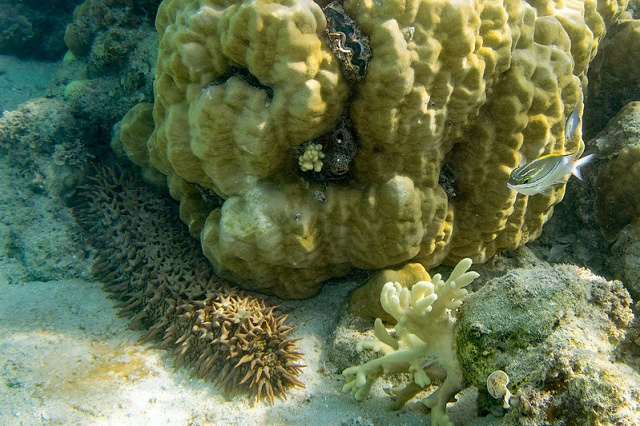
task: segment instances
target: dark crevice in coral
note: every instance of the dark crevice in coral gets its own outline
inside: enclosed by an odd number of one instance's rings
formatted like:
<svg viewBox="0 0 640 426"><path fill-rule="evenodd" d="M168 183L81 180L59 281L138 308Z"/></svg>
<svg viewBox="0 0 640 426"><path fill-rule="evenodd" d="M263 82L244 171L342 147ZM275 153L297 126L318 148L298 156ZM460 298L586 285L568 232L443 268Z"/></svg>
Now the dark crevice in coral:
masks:
<svg viewBox="0 0 640 426"><path fill-rule="evenodd" d="M348 107L347 107L333 130L298 146L295 152L296 167L300 169L298 162L299 157L303 155L308 146L313 145L321 145L323 157L322 160L323 165L320 171L311 170L305 171L300 171L303 178L313 182L331 182L346 180L350 177L351 165L357 153L357 140L353 126L348 114Z"/></svg>
<svg viewBox="0 0 640 426"><path fill-rule="evenodd" d="M273 102L274 92L272 88L261 83L258 78L253 75L248 69L234 66L230 66L225 74L219 78L211 82L204 86L203 91L213 86L221 85L227 82L230 78L235 77L239 78L244 83L251 87L264 91L267 96L267 100L265 106L269 106Z"/></svg>

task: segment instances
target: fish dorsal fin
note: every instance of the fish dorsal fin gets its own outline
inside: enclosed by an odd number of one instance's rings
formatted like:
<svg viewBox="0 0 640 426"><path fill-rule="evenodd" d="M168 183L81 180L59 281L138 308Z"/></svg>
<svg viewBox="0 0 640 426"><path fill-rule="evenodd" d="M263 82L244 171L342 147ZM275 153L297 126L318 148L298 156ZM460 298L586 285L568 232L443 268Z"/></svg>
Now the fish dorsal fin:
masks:
<svg viewBox="0 0 640 426"><path fill-rule="evenodd" d="M555 153L548 153L537 158L536 161L542 160L553 157L559 157L564 156L569 154Z"/></svg>

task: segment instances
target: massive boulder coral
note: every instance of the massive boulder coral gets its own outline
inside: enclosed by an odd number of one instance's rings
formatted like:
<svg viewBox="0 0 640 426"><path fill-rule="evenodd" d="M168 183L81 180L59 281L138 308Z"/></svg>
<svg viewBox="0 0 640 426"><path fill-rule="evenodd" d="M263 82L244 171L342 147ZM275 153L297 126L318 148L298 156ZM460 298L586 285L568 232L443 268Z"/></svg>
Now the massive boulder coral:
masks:
<svg viewBox="0 0 640 426"><path fill-rule="evenodd" d="M575 108L582 112L582 90L588 65L606 28L626 6L626 0L569 3L510 1L451 2L434 0L344 1L344 9L370 40L371 57L363 80L349 84L324 37L326 20L319 6L308 0L251 1L209 0L165 0L159 8L156 24L160 37L153 112L155 129L148 139L124 150L139 153L144 146L148 154L134 159L141 166L154 168L166 175L172 196L181 202L181 217L202 243L203 251L219 273L250 288L284 297L303 298L316 293L324 280L356 268L380 269L412 260L428 267L469 257L482 262L500 250L514 248L538 236L553 207L563 197L564 185L534 197L518 195L505 184L520 158L533 159L545 153L582 152L581 131L566 139L565 121ZM348 142L350 156L338 174L301 170L298 159L306 146L322 140L325 160ZM349 25L336 35L348 39L355 34ZM212 191L224 201L222 205L209 202Z"/></svg>

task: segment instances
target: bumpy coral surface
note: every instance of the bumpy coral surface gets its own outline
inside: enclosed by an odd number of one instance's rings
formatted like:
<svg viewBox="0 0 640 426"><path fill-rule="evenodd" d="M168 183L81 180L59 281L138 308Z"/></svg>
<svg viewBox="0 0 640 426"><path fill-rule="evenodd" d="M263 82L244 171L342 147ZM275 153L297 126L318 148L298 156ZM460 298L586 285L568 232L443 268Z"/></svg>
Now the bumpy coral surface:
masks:
<svg viewBox="0 0 640 426"><path fill-rule="evenodd" d="M273 404L275 398L285 398L289 388L303 386L297 378L301 371L300 354L295 345L296 339L289 337L294 328L285 324L286 315L278 316L262 301L236 291L212 274L210 265L200 253L197 242L190 237L185 227L173 220L177 212L173 203L136 179L130 172L121 172L110 168L99 170L96 177L80 191L80 203L75 209L76 217L87 232L88 240L97 250L94 272L113 296L121 302L122 313L131 315L134 323L148 327L146 338L159 337L164 346L173 351L177 364L191 367L197 376L213 381L230 394L243 393L255 400L264 399Z"/></svg>
<svg viewBox="0 0 640 426"><path fill-rule="evenodd" d="M582 112L582 88L589 63L607 26L613 23L627 1L568 2L395 0L379 3L372 0L345 0L344 9L359 27L340 30L350 41L342 49L353 49L357 33L369 36L371 55L364 78L350 85L325 38L326 19L318 5L310 0L249 1L213 0L165 0L158 11L156 26L160 35L154 110L155 129L150 138L137 142L148 149L148 164L167 176L172 195L181 201L181 217L200 238L204 252L220 274L251 288L285 297L304 298L318 292L321 282L355 267L377 269L413 260L428 267L469 257L481 262L502 249L514 248L538 236L542 226L564 194L564 186L527 198L506 187L507 178L523 157L530 160L547 153L582 152L581 132L565 139L565 121L575 108ZM327 159L348 144L350 156L338 173L313 177L298 166L299 148L314 140L330 140L322 148ZM345 111L351 120L354 140L335 130ZM214 192L225 201L221 207L208 204L199 188Z"/></svg>

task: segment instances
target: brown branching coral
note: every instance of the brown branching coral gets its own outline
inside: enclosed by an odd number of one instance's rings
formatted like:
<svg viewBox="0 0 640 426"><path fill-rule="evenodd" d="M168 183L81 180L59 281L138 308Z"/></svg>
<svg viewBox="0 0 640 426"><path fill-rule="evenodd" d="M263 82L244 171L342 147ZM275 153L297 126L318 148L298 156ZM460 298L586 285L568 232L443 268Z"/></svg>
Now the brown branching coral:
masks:
<svg viewBox="0 0 640 426"><path fill-rule="evenodd" d="M304 386L297 378L302 366L299 362L302 355L289 335L294 328L285 324L286 315L276 316L274 309L262 301L235 291L214 275L208 262L201 254L199 245L189 234L188 230L177 219L177 206L170 199L138 181L132 173L111 168L101 168L80 191L79 202L74 209L77 220L86 231L88 241L97 251L94 272L114 298L120 301L121 315L133 315L133 323L148 328L145 339L160 338L162 346L171 349L176 357L176 365L191 366L195 375L214 382L230 394L247 393L253 401L265 399L272 404L276 398L285 398L287 389Z"/></svg>

